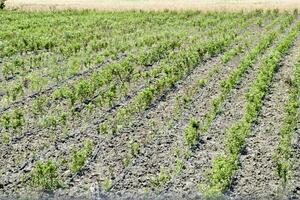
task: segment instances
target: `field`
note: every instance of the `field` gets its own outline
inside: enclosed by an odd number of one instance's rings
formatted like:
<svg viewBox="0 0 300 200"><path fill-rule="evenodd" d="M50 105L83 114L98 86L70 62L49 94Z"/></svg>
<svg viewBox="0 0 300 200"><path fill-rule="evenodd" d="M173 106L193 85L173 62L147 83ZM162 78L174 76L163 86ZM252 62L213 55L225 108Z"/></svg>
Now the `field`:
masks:
<svg viewBox="0 0 300 200"><path fill-rule="evenodd" d="M77 198L82 199L194 199L216 197L234 199L300 199L300 16L297 10L286 12L275 10L243 12L209 11L125 11L119 12L82 10L40 11L2 10L0 17L0 198L45 199Z"/></svg>

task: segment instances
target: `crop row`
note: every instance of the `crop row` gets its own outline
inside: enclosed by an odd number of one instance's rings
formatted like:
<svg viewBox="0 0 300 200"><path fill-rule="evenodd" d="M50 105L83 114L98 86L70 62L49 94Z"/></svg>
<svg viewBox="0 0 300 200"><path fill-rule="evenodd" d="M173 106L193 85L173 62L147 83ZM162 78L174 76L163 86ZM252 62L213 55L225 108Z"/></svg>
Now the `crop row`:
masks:
<svg viewBox="0 0 300 200"><path fill-rule="evenodd" d="M224 191L230 184L231 177L234 171L237 167L237 162L238 156L240 152L241 147L244 143L245 139L248 135L251 130L251 126L258 114L262 106L263 100L264 97L272 80L273 75L276 70L278 66L279 61L282 59L284 54L289 48L293 42L298 32L300 27L300 23L298 22L281 41L271 51L267 56L263 59L261 67L254 82L252 84L250 90L246 95L246 100L244 113L242 117L239 121L235 123L226 131L225 136L225 151L223 155L218 156L213 159L212 164L212 168L209 174L209 182L208 187L206 191L209 194L215 194Z"/></svg>
<svg viewBox="0 0 300 200"><path fill-rule="evenodd" d="M281 185L285 188L287 183L291 177L293 173L292 172L293 161L291 159L292 153L292 149L291 144L292 138L295 133L295 131L299 117L299 112L298 110L300 106L300 61L299 57L297 61L294 65L293 73L289 82L289 93L288 100L286 103L284 108L285 112L285 116L280 128L279 137L279 143L275 152L274 153L274 160L276 164L277 175L279 176L281 181Z"/></svg>
<svg viewBox="0 0 300 200"><path fill-rule="evenodd" d="M204 134L209 128L212 122L219 111L220 107L230 92L236 85L243 75L252 64L256 57L268 47L272 42L284 29L286 27L293 21L293 16L287 15L281 22L279 27L277 31L271 31L264 36L256 46L252 49L250 51L240 62L236 69L231 72L225 80L220 83L222 92L211 100L211 105L208 110L201 122L202 123L195 127L195 123L193 119L187 126L186 130L184 131L184 135L185 141L188 146L191 146L195 144L200 134Z"/></svg>
<svg viewBox="0 0 300 200"><path fill-rule="evenodd" d="M86 102L87 99L95 99L95 101L103 104L108 101L109 106L117 92L123 94L127 86L125 83L130 83L132 78L137 79L137 77L141 78L145 76L149 78L157 76L160 71L160 65L153 67L153 69L147 71L143 74L140 73L140 69L135 67L141 65L139 62L139 58L143 59L145 54L142 50L140 53L136 53L131 56L130 55L116 63L109 64L105 66L99 71L95 72L91 75L91 79L81 80L68 86L60 88L54 91L51 95L53 99L57 99L56 101L61 103L62 100L69 102L71 107L77 103L76 107L78 107L78 103L82 102ZM160 59L162 55L161 51L166 49L161 47L165 47L164 43L169 44L168 42L163 41L159 44L151 52L151 59L146 62L155 62L155 60ZM51 104L51 98L46 99L43 103L49 106L49 101ZM174 41L170 46L177 46L180 44ZM196 37L192 37L190 43L194 40L197 40L198 36ZM116 89L121 86L121 91ZM37 101L41 101L41 99L37 98ZM103 90L101 87L101 86L105 86ZM164 60L168 61L169 57ZM98 100L94 98L99 97ZM39 113L43 115L43 112ZM220 30L217 29L213 31ZM102 90L98 90L101 88Z"/></svg>
<svg viewBox="0 0 300 200"><path fill-rule="evenodd" d="M218 45L227 44L234 38L235 34L236 33L232 33L232 35L227 37L221 34L220 35L217 41L219 42L215 42L215 47L212 49L210 45L212 45L209 43L214 43L211 41L215 41L215 37L214 40L209 40L209 42L205 43L206 45L203 50L203 52L200 51L201 49L198 51L196 50L199 48L200 44L197 44L197 49L196 46L192 46L194 47L188 46L183 49L186 50L185 48L187 48L190 50L194 50L195 51L190 51L192 52L196 52L192 54L195 55L201 52L201 53L199 56L203 55L202 56L206 53L210 51L214 51L210 54L215 53L219 51L220 49L218 48L225 48L222 46L219 47ZM184 54L183 53L183 52L179 55L183 54L183 57L182 55L181 60L183 61L182 65L183 65L180 69L189 65L189 61L187 64L185 61L185 60L187 57L191 57L186 54ZM236 23L231 25L231 29L233 29L233 31L238 23L238 20ZM163 78L164 81L167 76L163 74L159 76ZM183 75L178 75L180 76L174 77L177 79L170 79L175 81ZM193 60L194 65L201 60ZM178 56L178 52L171 57L171 58L175 58L175 55ZM202 46L203 42L201 42L201 48L204 47ZM175 62L171 64L178 63L174 61ZM183 73L186 73L186 71L183 71ZM225 29L226 25L226 23L224 26ZM189 53L191 52L189 51L187 52ZM149 83L150 85L153 83ZM222 38L225 37L225 39ZM163 67L165 67L164 64ZM179 71L176 72L179 73ZM229 24L229 19L228 22ZM232 23L231 21L230 24ZM168 59L171 60L170 58ZM157 79L160 80L162 79Z"/></svg>

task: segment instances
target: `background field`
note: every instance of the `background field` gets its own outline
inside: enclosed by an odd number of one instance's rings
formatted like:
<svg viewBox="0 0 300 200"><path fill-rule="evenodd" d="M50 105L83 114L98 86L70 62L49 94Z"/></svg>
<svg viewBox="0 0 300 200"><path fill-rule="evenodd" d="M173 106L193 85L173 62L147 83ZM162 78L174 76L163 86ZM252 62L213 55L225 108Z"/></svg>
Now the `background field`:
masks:
<svg viewBox="0 0 300 200"><path fill-rule="evenodd" d="M283 9L291 9L300 8L300 0L197 0L138 0L107 0L109 1L101 0L67 0L63 1L57 0L8 0L7 4L10 8L15 7L26 9L43 9L56 8L61 9L68 8L89 9L112 10L120 10L137 9L150 10L173 9L189 9L212 10L237 10L242 9L247 10L251 10L259 8L266 9L274 8Z"/></svg>

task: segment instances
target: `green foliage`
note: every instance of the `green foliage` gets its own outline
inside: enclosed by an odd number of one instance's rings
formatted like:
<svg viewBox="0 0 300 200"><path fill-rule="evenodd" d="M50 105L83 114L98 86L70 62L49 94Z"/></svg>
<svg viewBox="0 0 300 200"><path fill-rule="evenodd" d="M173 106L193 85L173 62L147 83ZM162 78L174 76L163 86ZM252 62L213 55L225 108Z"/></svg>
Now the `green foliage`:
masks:
<svg viewBox="0 0 300 200"><path fill-rule="evenodd" d="M100 134L108 134L109 130L109 126L105 123L103 123L99 125L97 129L97 132Z"/></svg>
<svg viewBox="0 0 300 200"><path fill-rule="evenodd" d="M129 116L145 108L151 104L156 95L163 93L167 88L174 86L174 84L182 78L191 70L197 66L197 65L205 55L212 55L222 50L234 39L235 35L234 33L228 34L223 34L221 31L216 38L204 42L200 41L194 41L194 44L183 49L175 53L170 54L166 62L162 62L159 67L154 69L155 70L150 73L146 76L155 76L155 74L161 72L161 77L152 82L135 96L129 105L126 106L126 108L122 108L117 112L116 117L111 118L113 126L111 125L115 130L118 129L118 125L123 124Z"/></svg>
<svg viewBox="0 0 300 200"><path fill-rule="evenodd" d="M126 167L128 166L132 158L136 157L138 155L140 147L139 143L132 140L128 142L127 147L127 152L123 159L122 160L123 165Z"/></svg>
<svg viewBox="0 0 300 200"><path fill-rule="evenodd" d="M113 183L111 179L107 178L102 182L102 187L104 191L108 191L112 186Z"/></svg>
<svg viewBox="0 0 300 200"><path fill-rule="evenodd" d="M7 130L9 130L11 128L15 130L19 129L24 125L25 121L23 111L20 109L16 109L10 112L4 113L1 118L0 121L3 127Z"/></svg>
<svg viewBox="0 0 300 200"><path fill-rule="evenodd" d="M295 130L299 116L298 110L300 107L300 58L294 66L294 70L293 75L289 83L289 94L287 103L285 105L285 116L279 132L279 143L277 148L273 156L274 160L276 164L276 171L281 181L283 187L285 187L289 178L291 177L293 163L290 159L292 155L291 142L293 134L295 134Z"/></svg>
<svg viewBox="0 0 300 200"><path fill-rule="evenodd" d="M199 122L193 119L190 119L188 124L186 128L184 130L183 135L185 142L186 145L190 147L195 144L198 138Z"/></svg>
<svg viewBox="0 0 300 200"><path fill-rule="evenodd" d="M92 151L92 142L89 140L85 140L83 143L83 147L81 149L77 150L73 150L72 155L71 153L70 164L70 168L72 172L77 172L84 164L87 158L90 154Z"/></svg>
<svg viewBox="0 0 300 200"><path fill-rule="evenodd" d="M36 116L40 115L40 114L44 113L45 109L44 111L44 107L43 107L46 101L46 98L44 97L41 97L37 98L33 101L32 106L32 113Z"/></svg>
<svg viewBox="0 0 300 200"><path fill-rule="evenodd" d="M53 190L60 187L61 185L57 171L57 167L54 163L53 161L49 160L48 161L42 162L38 161L35 165L30 174L30 181L32 186L48 190Z"/></svg>
<svg viewBox="0 0 300 200"><path fill-rule="evenodd" d="M16 100L18 96L22 95L24 92L23 87L21 83L16 83L11 89L7 91L7 96L14 101L15 100Z"/></svg>
<svg viewBox="0 0 300 200"><path fill-rule="evenodd" d="M235 158L229 157L225 155L221 155L214 158L212 164L212 169L209 173L209 183L208 187L201 188L205 196L218 196L230 183L230 181L232 173L236 168L235 162Z"/></svg>
<svg viewBox="0 0 300 200"><path fill-rule="evenodd" d="M223 192L229 185L231 176L237 165L236 161L243 144L250 131L251 125L256 118L261 108L263 99L272 80L273 74L276 70L277 66L281 59L292 43L296 36L296 35L300 28L300 22L298 22L288 33L284 38L279 41L279 42L263 60L255 80L252 84L249 91L246 95L245 111L242 118L228 129L225 134L225 155L213 158L213 165L209 175L209 183L206 189L208 192L211 191ZM286 182L288 174L288 166L286 162L278 162L277 167L278 176Z"/></svg>
<svg viewBox="0 0 300 200"><path fill-rule="evenodd" d="M183 160L178 158L176 158L175 161L175 169L174 173L177 174L179 174L182 170L184 166Z"/></svg>
<svg viewBox="0 0 300 200"><path fill-rule="evenodd" d="M128 143L129 152L131 155L136 156L139 152L140 147L139 143L136 142L132 140Z"/></svg>
<svg viewBox="0 0 300 200"><path fill-rule="evenodd" d="M165 168L162 167L161 166L160 171L157 175L151 176L149 181L150 181L151 186L157 188L165 184L170 178L170 177Z"/></svg>

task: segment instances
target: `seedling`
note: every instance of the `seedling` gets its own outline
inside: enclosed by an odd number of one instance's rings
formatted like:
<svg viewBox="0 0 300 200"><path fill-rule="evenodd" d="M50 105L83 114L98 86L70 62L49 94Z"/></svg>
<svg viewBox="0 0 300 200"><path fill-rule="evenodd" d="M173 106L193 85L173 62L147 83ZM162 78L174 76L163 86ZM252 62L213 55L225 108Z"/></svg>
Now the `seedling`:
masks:
<svg viewBox="0 0 300 200"><path fill-rule="evenodd" d="M102 187L104 191L108 191L112 186L113 183L111 179L109 178L105 178L105 179L102 183Z"/></svg>
<svg viewBox="0 0 300 200"><path fill-rule="evenodd" d="M92 144L90 140L85 140L83 144L83 147L79 150L78 151L74 150L73 151L71 155L71 157L70 168L72 172L77 172L84 164L89 154L91 153L92 149Z"/></svg>
<svg viewBox="0 0 300 200"><path fill-rule="evenodd" d="M164 167L162 167L161 166L160 171L157 175L150 177L150 183L153 187L157 188L161 186L167 182L170 178L170 177Z"/></svg>
<svg viewBox="0 0 300 200"><path fill-rule="evenodd" d="M196 143L198 136L199 122L193 119L190 119L190 120L187 126L184 130L183 137L184 135L185 144L190 147Z"/></svg>
<svg viewBox="0 0 300 200"><path fill-rule="evenodd" d="M103 123L99 125L97 129L97 132L100 134L105 134L103 135L108 134L108 130L109 128L107 124L105 123Z"/></svg>
<svg viewBox="0 0 300 200"><path fill-rule="evenodd" d="M35 165L30 174L30 179L31 185L34 187L38 187L47 190L52 190L60 187L61 185L57 171L57 168L53 161L49 160L45 162L42 162L38 161Z"/></svg>
<svg viewBox="0 0 300 200"><path fill-rule="evenodd" d="M135 156L139 153L139 149L140 147L138 143L133 141L132 139L128 144L129 152L131 155Z"/></svg>

